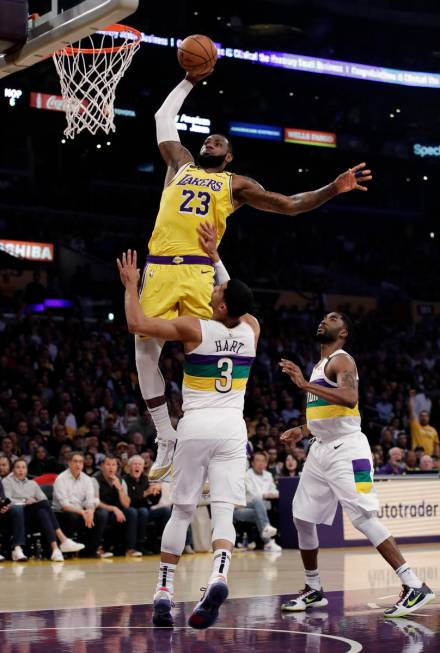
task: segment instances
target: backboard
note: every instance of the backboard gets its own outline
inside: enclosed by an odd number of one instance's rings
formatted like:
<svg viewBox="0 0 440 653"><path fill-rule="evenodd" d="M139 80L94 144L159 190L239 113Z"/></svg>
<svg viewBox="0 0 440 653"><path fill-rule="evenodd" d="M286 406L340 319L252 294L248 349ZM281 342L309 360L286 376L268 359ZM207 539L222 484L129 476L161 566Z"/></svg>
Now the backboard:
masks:
<svg viewBox="0 0 440 653"><path fill-rule="evenodd" d="M52 55L54 51L58 50L109 25L117 22L136 11L140 0L84 0L65 11L59 10L59 0L50 0L51 6L50 11L30 21L27 41L23 46L14 52L8 53L0 53L0 78L4 77L41 61Z"/></svg>

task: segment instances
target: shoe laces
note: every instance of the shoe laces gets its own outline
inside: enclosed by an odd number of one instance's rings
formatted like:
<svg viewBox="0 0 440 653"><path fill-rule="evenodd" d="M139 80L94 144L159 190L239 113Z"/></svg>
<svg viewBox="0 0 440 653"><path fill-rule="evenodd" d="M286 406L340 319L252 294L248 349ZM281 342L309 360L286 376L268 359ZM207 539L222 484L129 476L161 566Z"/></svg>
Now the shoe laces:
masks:
<svg viewBox="0 0 440 653"><path fill-rule="evenodd" d="M411 592L412 590L413 589L406 585L403 585L402 588L398 601L397 600L396 605L403 602Z"/></svg>

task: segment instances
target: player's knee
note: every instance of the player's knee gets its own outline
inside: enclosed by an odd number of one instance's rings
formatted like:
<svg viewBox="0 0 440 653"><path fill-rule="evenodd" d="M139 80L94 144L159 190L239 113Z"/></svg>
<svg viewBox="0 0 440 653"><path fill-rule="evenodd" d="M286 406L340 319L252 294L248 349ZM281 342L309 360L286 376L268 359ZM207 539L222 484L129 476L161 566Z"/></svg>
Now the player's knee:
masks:
<svg viewBox="0 0 440 653"><path fill-rule="evenodd" d="M319 548L319 542L317 534L317 529L316 524L309 522L293 517L293 520L298 533L298 542L300 550L314 550Z"/></svg>
<svg viewBox="0 0 440 653"><path fill-rule="evenodd" d="M213 530L212 537L212 541L223 539L235 544L236 532L233 523L234 506L232 503L213 501L211 504L211 518Z"/></svg>
<svg viewBox="0 0 440 653"><path fill-rule="evenodd" d="M175 504L172 511L171 518L174 521L185 522L188 527L191 522L197 507L195 504Z"/></svg>
<svg viewBox="0 0 440 653"><path fill-rule="evenodd" d="M367 515L360 515L354 518L350 518L354 527L356 528L368 538L375 548L391 536L387 528L383 525L375 514L369 514Z"/></svg>

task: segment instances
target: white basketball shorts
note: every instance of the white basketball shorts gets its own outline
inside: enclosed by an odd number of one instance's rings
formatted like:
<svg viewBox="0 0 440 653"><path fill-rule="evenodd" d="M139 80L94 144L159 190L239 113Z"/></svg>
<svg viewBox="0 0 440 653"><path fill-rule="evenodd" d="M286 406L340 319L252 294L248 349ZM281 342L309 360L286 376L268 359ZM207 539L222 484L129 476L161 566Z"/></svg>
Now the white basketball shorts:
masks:
<svg viewBox="0 0 440 653"><path fill-rule="evenodd" d="M174 504L185 505L193 505L199 502L205 481L209 483L211 501L227 502L239 506L246 506L245 483L247 431L241 411L233 409L201 409L187 412L177 426L177 443L173 461L172 500Z"/></svg>
<svg viewBox="0 0 440 653"><path fill-rule="evenodd" d="M363 433L359 432L328 442L315 440L310 448L293 501L292 511L294 517L311 523L331 525L335 517L338 501L351 520L370 512L379 511L379 500L373 484L373 466L370 446L367 438Z"/></svg>

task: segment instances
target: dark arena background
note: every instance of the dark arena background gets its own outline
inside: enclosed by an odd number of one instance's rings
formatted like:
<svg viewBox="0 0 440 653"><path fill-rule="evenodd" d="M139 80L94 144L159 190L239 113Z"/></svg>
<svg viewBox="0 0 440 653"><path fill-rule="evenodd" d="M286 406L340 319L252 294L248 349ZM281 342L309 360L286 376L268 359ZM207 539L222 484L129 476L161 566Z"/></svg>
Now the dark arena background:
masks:
<svg viewBox="0 0 440 653"><path fill-rule="evenodd" d="M432 653L440 650L440 263L440 8L437 0L301 0L141 3L137 9L115 0L0 0L0 532L0 653L159 653L252 651ZM219 252L229 273L252 287L261 335L246 392L244 414L248 434L249 478L258 462L274 488L270 499L260 494L259 505L277 533L263 538L248 484L247 508L235 508L236 541L229 578L229 597L213 627L203 631L186 625L211 570L210 494L201 497L176 574L174 628L153 627L152 614L162 532L173 508L169 482L149 484L147 477L157 452L155 427L140 393L132 335L128 331L116 258L128 249L136 249L143 269L167 171L157 145L154 114L185 74L176 58L179 42L190 34L208 35L217 46L219 57L212 74L195 86L178 112L177 125L182 143L196 156L209 133L222 133L232 142L234 159L227 169L257 180L265 189L291 196L322 187L363 161L373 175L366 192L356 190L334 197L317 209L294 216L266 212L244 206L231 216ZM362 430L369 440L380 506L379 520L393 534L413 572L438 596L409 616L386 618L383 611L398 601L403 582L338 506L333 526L318 525L320 545L319 570L328 605L295 612L280 610L304 585L304 574L291 505L311 446L311 436L290 447L279 440L282 432L305 423L306 395L278 368L281 357L295 361L308 380L320 355L315 333L324 315L334 312L348 314L352 327L347 349L357 362ZM116 89L114 131L65 135L67 108L51 53L73 39L66 25L98 7L101 25L111 4L111 22L121 21L142 33L139 48ZM104 456L116 456L119 477L130 476L129 458L142 457L144 486L134 544L128 544L129 523L108 519L94 550L73 551L70 540L82 541L56 502L55 479L69 468L72 450L84 454L84 471L90 478L99 473ZM183 348L179 342L165 345L160 362L173 427L182 419ZM45 520L57 515L68 540L56 551L48 545ZM48 500L45 516L28 508L30 488ZM16 459L28 465L24 478L37 480L39 488L17 475ZM82 36L95 31L86 23Z"/></svg>

